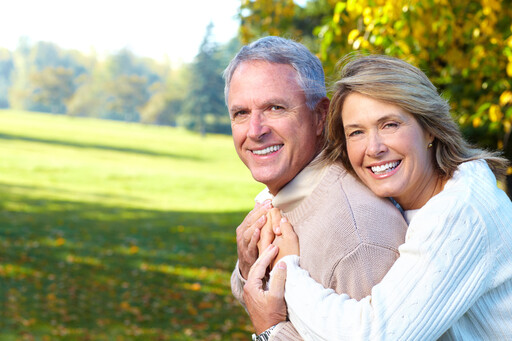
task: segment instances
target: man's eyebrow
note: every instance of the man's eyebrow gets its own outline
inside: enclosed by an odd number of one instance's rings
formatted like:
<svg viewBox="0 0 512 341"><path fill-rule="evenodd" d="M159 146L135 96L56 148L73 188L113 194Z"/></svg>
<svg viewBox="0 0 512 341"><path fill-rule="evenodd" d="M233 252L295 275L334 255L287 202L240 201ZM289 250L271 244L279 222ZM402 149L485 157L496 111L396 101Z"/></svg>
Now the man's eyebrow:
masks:
<svg viewBox="0 0 512 341"><path fill-rule="evenodd" d="M229 108L229 112L235 112L243 110L246 110L246 108L242 106L236 105L234 105Z"/></svg>

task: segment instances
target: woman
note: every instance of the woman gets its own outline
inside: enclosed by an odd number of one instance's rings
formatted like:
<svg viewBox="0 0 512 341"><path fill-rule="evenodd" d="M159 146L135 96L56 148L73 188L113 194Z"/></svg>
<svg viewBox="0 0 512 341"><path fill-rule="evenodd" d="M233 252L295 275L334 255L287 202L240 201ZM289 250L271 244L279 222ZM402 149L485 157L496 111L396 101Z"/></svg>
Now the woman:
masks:
<svg viewBox="0 0 512 341"><path fill-rule="evenodd" d="M371 295L359 301L337 294L313 281L299 266L298 246L290 224L281 222L282 238L279 245L279 257L287 264L285 295L290 320L305 339L337 340L344 339L434 340L439 338L449 340L499 340L512 339L512 204L504 192L497 187L495 175L503 175L507 162L495 154L472 148L464 141L450 114L448 103L439 96L434 86L420 70L399 59L375 55L355 58L344 66L341 80L336 83L329 113L329 143L325 156L332 161L340 161L377 195L392 198L401 206L409 226L405 243L399 248L400 256L381 282L372 289ZM269 247L261 256L251 271L245 290L246 301L261 311L283 310L282 294L283 263L278 264L270 292L261 291L260 279L270 261L277 253L277 247ZM266 326L274 325L278 320L263 319L256 322Z"/></svg>

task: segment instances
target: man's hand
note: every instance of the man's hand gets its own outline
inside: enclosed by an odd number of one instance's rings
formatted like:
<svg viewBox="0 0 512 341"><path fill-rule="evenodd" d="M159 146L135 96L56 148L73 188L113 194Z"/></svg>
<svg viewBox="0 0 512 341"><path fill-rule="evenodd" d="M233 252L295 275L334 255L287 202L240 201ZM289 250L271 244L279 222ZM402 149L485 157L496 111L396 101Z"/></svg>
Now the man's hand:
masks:
<svg viewBox="0 0 512 341"><path fill-rule="evenodd" d="M240 225L236 229L237 248L239 263L239 269L243 278L247 279L250 268L254 263L258 257L258 250L257 246L260 236L260 230L264 225L266 221L266 214L272 207L270 199L262 204L257 203L252 211L248 214Z"/></svg>
<svg viewBox="0 0 512 341"><path fill-rule="evenodd" d="M272 275L268 291L263 288L264 279L268 266L278 253L278 248L274 245L270 245L260 256L251 268L247 282L244 287L243 297L252 322L258 335L259 334L282 321L286 321L286 304L284 298L284 292L286 277L286 265L283 261L278 264Z"/></svg>

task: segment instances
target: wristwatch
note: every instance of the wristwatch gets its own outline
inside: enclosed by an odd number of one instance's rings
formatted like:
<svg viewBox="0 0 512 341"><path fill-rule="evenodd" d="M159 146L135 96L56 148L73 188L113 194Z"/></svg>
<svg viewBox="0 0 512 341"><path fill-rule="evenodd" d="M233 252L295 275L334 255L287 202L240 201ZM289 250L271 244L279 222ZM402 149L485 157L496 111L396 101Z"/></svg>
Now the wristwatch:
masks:
<svg viewBox="0 0 512 341"><path fill-rule="evenodd" d="M268 341L270 337L272 330L277 326L275 325L274 325L258 335L254 334L252 334L252 341Z"/></svg>

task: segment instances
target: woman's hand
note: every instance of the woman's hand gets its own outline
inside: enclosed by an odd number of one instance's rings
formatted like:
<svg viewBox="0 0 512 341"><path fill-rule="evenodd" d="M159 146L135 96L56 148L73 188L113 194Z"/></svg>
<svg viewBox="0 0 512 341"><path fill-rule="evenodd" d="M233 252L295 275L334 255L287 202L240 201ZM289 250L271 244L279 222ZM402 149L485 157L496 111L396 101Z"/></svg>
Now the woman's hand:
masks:
<svg viewBox="0 0 512 341"><path fill-rule="evenodd" d="M292 226L288 221L286 217L282 217L279 221L279 223L273 225L273 229L276 236L274 243L276 245L279 247L279 252L277 256L272 265L276 263L282 258L288 255L300 255L300 251L299 242L298 238L294 231Z"/></svg>
<svg viewBox="0 0 512 341"><path fill-rule="evenodd" d="M275 208L271 208L266 214L266 220L265 225L261 228L259 240L257 244L258 248L259 254L262 254L267 247L274 242L275 235L273 230L274 226L278 226L281 219L280 209Z"/></svg>
<svg viewBox="0 0 512 341"><path fill-rule="evenodd" d="M267 269L272 261L276 256L279 248L271 244L262 253L251 268L247 281L244 287L243 297L252 322L258 334L286 319L287 312L284 297L284 290L286 278L286 263L280 262L274 271L269 284L269 290L265 290L263 287Z"/></svg>
<svg viewBox="0 0 512 341"><path fill-rule="evenodd" d="M240 225L236 229L237 248L239 263L239 269L243 278L247 278L250 269L258 257L259 252L257 246L257 244L260 238L260 230L266 222L266 214L272 207L270 199L262 204L257 203L252 211L248 214Z"/></svg>

